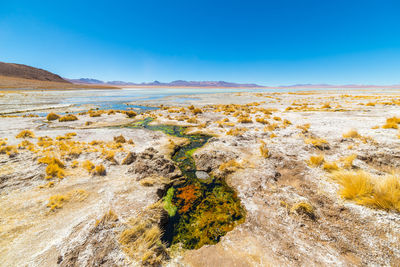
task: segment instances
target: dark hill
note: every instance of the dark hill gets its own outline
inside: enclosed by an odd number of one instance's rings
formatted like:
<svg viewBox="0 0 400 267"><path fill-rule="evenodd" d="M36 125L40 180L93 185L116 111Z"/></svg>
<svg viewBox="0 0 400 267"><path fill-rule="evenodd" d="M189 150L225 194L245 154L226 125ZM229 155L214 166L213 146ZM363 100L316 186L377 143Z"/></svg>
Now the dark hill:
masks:
<svg viewBox="0 0 400 267"><path fill-rule="evenodd" d="M0 62L0 76L13 77L27 79L37 80L42 81L46 81L66 83L71 83L65 80L58 75L52 73L45 70L25 65L12 63L8 63Z"/></svg>

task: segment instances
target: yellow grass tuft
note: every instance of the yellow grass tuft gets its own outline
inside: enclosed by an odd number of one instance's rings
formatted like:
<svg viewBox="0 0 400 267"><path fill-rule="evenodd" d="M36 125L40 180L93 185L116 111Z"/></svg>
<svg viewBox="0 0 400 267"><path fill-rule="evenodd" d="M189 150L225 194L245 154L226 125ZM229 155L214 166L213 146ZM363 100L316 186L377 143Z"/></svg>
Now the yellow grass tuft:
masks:
<svg viewBox="0 0 400 267"><path fill-rule="evenodd" d="M323 149L325 145L328 145L328 143L325 139L317 138L309 138L305 139L305 141L306 144L311 144L315 147L319 149Z"/></svg>
<svg viewBox="0 0 400 267"><path fill-rule="evenodd" d="M56 209L60 209L64 206L62 205L69 200L69 196L68 195L64 195L58 194L56 195L54 195L49 198L49 203L48 201L47 207L49 207L51 211L55 210Z"/></svg>
<svg viewBox="0 0 400 267"><path fill-rule="evenodd" d="M131 110L130 111L126 111L125 114L126 114L128 118L133 118L137 116L137 113Z"/></svg>
<svg viewBox="0 0 400 267"><path fill-rule="evenodd" d="M357 202L362 201L364 198L372 196L374 189L374 184L371 175L363 171L358 171L354 172L350 171L339 171L333 173L331 177L335 181L342 187L339 192L340 196L346 199L353 200Z"/></svg>
<svg viewBox="0 0 400 267"><path fill-rule="evenodd" d="M343 134L343 138L357 138L361 137L359 133L358 134L357 130L353 130L355 129L351 130L348 132Z"/></svg>
<svg viewBox="0 0 400 267"><path fill-rule="evenodd" d="M68 114L59 118L59 122L63 122L74 121L78 120L78 119L75 115L71 114Z"/></svg>
<svg viewBox="0 0 400 267"><path fill-rule="evenodd" d="M46 172L47 176L46 179L50 179L51 178L56 177L60 179L64 178L65 177L65 173L63 169L58 164L52 163L46 167Z"/></svg>
<svg viewBox="0 0 400 267"><path fill-rule="evenodd" d="M53 113L49 113L46 118L48 121L51 121L59 119L61 117L57 114L52 112Z"/></svg>
<svg viewBox="0 0 400 267"><path fill-rule="evenodd" d="M220 165L219 167L219 171L220 171L224 174L222 175L226 175L234 172L243 167L235 160L234 159Z"/></svg>
<svg viewBox="0 0 400 267"><path fill-rule="evenodd" d="M243 134L248 130L245 128L233 128L226 132L227 135L236 136L238 136Z"/></svg>
<svg viewBox="0 0 400 267"><path fill-rule="evenodd" d="M324 161L324 155L320 154L321 155L316 155L310 156L310 158L308 162L307 162L309 166L314 167L316 167L321 166Z"/></svg>
<svg viewBox="0 0 400 267"><path fill-rule="evenodd" d="M125 137L121 134L121 135L113 137L114 141L117 143L125 143L126 141Z"/></svg>
<svg viewBox="0 0 400 267"><path fill-rule="evenodd" d="M310 124L305 124L303 125L298 125L295 127L299 129L303 132L301 133L307 133L310 127Z"/></svg>
<svg viewBox="0 0 400 267"><path fill-rule="evenodd" d="M93 171L92 170L96 167L95 166L90 160L87 160L82 163L82 167L88 171L89 173Z"/></svg>
<svg viewBox="0 0 400 267"><path fill-rule="evenodd" d="M16 138L34 138L34 133L32 131L28 130L25 130L21 131L18 135L17 133Z"/></svg>
<svg viewBox="0 0 400 267"><path fill-rule="evenodd" d="M265 142L261 140L260 151L261 155L263 158L267 158L270 157L270 154L266 143Z"/></svg>
<svg viewBox="0 0 400 267"><path fill-rule="evenodd" d="M330 172L339 170L339 168L336 162L324 162L323 167L324 170Z"/></svg>
<svg viewBox="0 0 400 267"><path fill-rule="evenodd" d="M106 171L105 167L101 164L99 165L97 165L94 169L93 174L95 175L104 176L106 175Z"/></svg>
<svg viewBox="0 0 400 267"><path fill-rule="evenodd" d="M343 164L343 167L347 169L348 169L352 168L353 164L353 162L357 157L357 155L355 154L351 154L353 155L350 155L346 157L341 158L340 160Z"/></svg>
<svg viewBox="0 0 400 267"><path fill-rule="evenodd" d="M389 210L400 211L400 176L393 174L382 177L377 177L363 171L340 171L332 174L332 179L338 183L341 187L339 192L340 196L346 199L354 201L358 204L380 209Z"/></svg>

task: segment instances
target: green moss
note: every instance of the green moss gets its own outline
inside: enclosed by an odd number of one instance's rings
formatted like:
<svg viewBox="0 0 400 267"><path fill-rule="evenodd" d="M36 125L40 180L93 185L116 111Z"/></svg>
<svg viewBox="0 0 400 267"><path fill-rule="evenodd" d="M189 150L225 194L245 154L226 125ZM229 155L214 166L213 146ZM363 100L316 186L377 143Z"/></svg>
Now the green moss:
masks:
<svg viewBox="0 0 400 267"><path fill-rule="evenodd" d="M170 217L176 216L175 215L177 211L177 207L172 203L172 199L174 195L175 190L172 186L171 188L169 188L166 195L164 196L163 201L164 205L163 206L164 208L168 213Z"/></svg>

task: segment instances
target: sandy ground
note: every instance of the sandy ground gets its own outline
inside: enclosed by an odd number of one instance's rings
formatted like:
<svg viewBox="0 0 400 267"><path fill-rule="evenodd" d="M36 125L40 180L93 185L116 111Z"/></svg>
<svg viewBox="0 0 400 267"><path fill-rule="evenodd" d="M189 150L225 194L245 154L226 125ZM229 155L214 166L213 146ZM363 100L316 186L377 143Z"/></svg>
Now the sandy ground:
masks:
<svg viewBox="0 0 400 267"><path fill-rule="evenodd" d="M351 154L357 155L350 168L382 176L400 167L400 141L397 130L382 128L387 118L400 115L398 99L400 95L399 91L327 91L322 92L272 93L235 93L174 96L148 101L137 101L130 104L157 106L164 105L160 109L129 118L123 113L102 114L98 117L91 117L87 114L77 115L78 120L68 122L48 121L44 118L3 115L0 119L0 147L11 147L0 155L0 266L120 266L141 265L145 263L141 248L136 248L135 253L127 253L120 241L120 234L129 227L132 220L150 217L165 185L175 180L157 172L162 166L153 165L151 160L145 162L140 171L128 164L122 164L129 152L145 155L153 147L158 155L168 160L171 152L171 139L176 143L182 142L162 133L147 130L111 127L125 124L151 116L155 118L155 123L190 126L189 132L201 132L214 135L205 146L194 153L197 169L222 177L234 188L247 212L246 221L224 236L218 244L205 246L197 250L166 250L169 256L162 259L163 266L396 266L400 264L400 215L396 212L365 207L344 199L338 195L339 187L330 177L330 172L320 167L311 167L307 163L311 155L324 154L326 162L337 162L339 168L343 168L340 159ZM2 98L2 112L39 109L49 112L79 111L75 106L60 105L53 93L44 93L33 100L6 94ZM47 155L57 156L65 163L63 178L46 179L46 165L37 161ZM106 168L106 176L94 175L81 166L87 160ZM111 210L118 218L115 223L99 224L99 220ZM52 210L49 206L50 198L57 195L66 197L60 206ZM298 203L307 203L313 208L310 214L295 208ZM34 137L15 138L21 131L28 129L34 133ZM355 129L361 137L344 139L343 134ZM38 145L45 135L53 139L50 147ZM320 147L309 143L310 139L323 139L327 142ZM229 161L235 161L236 165L227 171L220 166ZM34 145L30 148L17 147L25 139ZM151 183L143 183L141 177L153 174ZM122 134L127 141L119 144L113 138ZM260 147L264 144L268 150L267 157L261 156ZM240 122L241 117L249 118L251 122ZM185 103L175 100L190 97ZM113 153L113 160L106 156L108 152ZM77 133L66 138L66 133ZM202 110L197 112L190 105Z"/></svg>

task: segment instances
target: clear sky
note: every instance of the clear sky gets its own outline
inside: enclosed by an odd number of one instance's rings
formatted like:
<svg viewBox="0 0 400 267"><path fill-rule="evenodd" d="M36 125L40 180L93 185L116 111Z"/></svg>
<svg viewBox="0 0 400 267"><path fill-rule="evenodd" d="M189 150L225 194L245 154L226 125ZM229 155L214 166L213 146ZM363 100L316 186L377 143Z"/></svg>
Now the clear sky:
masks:
<svg viewBox="0 0 400 267"><path fill-rule="evenodd" d="M400 84L400 0L266 0L262 1L174 0L109 1L59 0L46 1L20 0L0 0L0 61L20 63L43 68L69 78L89 77L104 80L120 80L138 82L158 80L166 82L179 79L190 80L222 80L236 82L251 82L267 85L285 85L302 83L361 84Z"/></svg>

